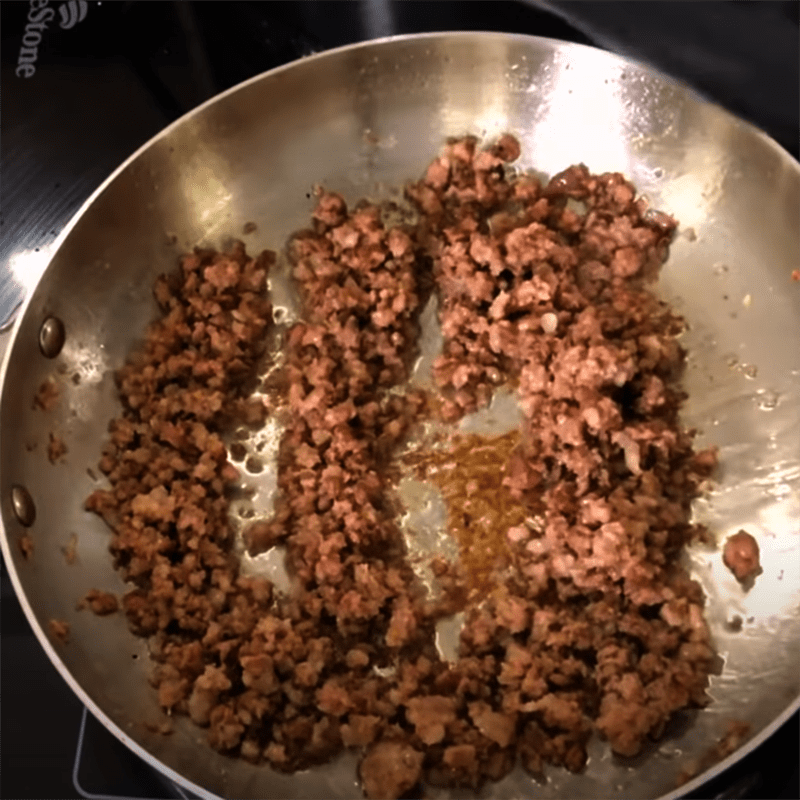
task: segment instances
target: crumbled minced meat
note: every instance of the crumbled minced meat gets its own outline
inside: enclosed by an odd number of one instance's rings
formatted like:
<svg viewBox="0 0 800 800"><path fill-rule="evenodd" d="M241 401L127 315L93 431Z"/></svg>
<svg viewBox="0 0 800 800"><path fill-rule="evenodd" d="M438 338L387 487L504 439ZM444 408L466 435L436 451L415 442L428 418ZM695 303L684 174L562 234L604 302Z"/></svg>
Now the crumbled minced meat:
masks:
<svg viewBox="0 0 800 800"><path fill-rule="evenodd" d="M47 452L50 463L54 464L68 452L67 446L61 437L50 431Z"/></svg>
<svg viewBox="0 0 800 800"><path fill-rule="evenodd" d="M144 724L145 728L149 731L163 735L171 735L174 731L174 722L170 717L162 720L146 722Z"/></svg>
<svg viewBox="0 0 800 800"><path fill-rule="evenodd" d="M420 212L417 223L386 228L379 208L363 203L350 210L341 196L320 190L311 226L293 237L287 248L302 304L301 320L285 335L282 395L286 425L279 452L279 496L273 517L254 523L244 537L252 554L281 543L294 584L290 594L275 593L267 580L239 574L227 514L237 472L227 461L222 433L236 423L260 424L267 410L249 399L271 318L265 282L274 254L250 258L238 242L227 255L203 249L182 258L179 273L158 279L154 292L164 314L116 377L124 410L112 423L100 466L111 487L94 492L85 503L114 529L111 550L123 578L134 586L121 600L133 632L148 637L156 667L151 679L163 709L207 727L211 747L289 772L326 761L345 747L365 748L359 772L368 797L398 798L427 783L476 788L509 772L517 761L536 775L549 763L580 771L592 731L599 731L619 754L633 756L679 708L704 705L712 657L701 589L677 562L683 546L707 532L690 522L690 503L717 463L714 451L693 452L692 435L679 424L682 320L646 288L659 270L676 224L670 216L649 211L623 176L571 167L545 184L528 175L510 179L504 165L520 155L517 140L506 135L485 151L471 138L452 141L406 194ZM450 605L429 600L407 563L389 488L388 468L416 420L432 415L451 421L487 404L498 385L517 387L525 419L503 481L534 524L515 527L508 534L509 572L478 605L469 605L457 662L442 661L434 644L434 625ZM440 397L404 388L415 353L419 311L432 290L438 297L445 346L434 370ZM586 214L575 213L569 199L582 202Z"/></svg>
<svg viewBox="0 0 800 800"><path fill-rule="evenodd" d="M70 630L70 625L66 621L55 619L50 619L48 622L48 628L51 636L61 643L63 644L67 644L69 640Z"/></svg>
<svg viewBox="0 0 800 800"><path fill-rule="evenodd" d="M77 550L78 538L76 533L72 533L66 546L61 549L63 553L67 564L71 565L74 564L77 558Z"/></svg>
<svg viewBox="0 0 800 800"><path fill-rule="evenodd" d="M118 610L119 604L115 595L107 592L91 588L78 604L78 610L88 608L96 614L102 616L114 613Z"/></svg>
<svg viewBox="0 0 800 800"><path fill-rule="evenodd" d="M50 411L54 409L60 397L60 389L59 385L54 378L51 377L42 382L33 399L32 408L46 411Z"/></svg>
<svg viewBox="0 0 800 800"><path fill-rule="evenodd" d="M18 545L21 553L26 560L30 559L33 554L35 547L33 540L28 533L23 533L18 540Z"/></svg>
<svg viewBox="0 0 800 800"><path fill-rule="evenodd" d="M729 719L726 724L725 732L715 744L706 749L700 757L690 762L689 766L680 772L676 781L676 786L681 786L699 774L725 758L739 748L748 737L751 731L751 725L745 721L734 719Z"/></svg>

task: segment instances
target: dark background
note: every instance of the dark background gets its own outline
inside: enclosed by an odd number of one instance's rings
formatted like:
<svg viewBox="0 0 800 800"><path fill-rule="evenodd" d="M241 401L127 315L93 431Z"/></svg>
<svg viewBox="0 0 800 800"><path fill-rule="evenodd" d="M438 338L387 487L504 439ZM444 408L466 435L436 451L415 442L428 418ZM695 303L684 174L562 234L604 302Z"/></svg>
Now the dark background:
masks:
<svg viewBox="0 0 800 800"><path fill-rule="evenodd" d="M594 45L649 62L765 130L797 159L800 100L798 2L518 2L514 0L346 2L131 2L124 0L89 2L85 19L66 31L59 28L57 15L42 35L35 76L23 80L14 74L29 3L5 1L0 6L0 96L0 325L22 295L7 268L12 255L48 246L89 194L117 165L164 126L209 97L249 77L303 55L360 40L398 33L467 29L529 33ZM71 775L83 707L53 668L30 630L12 590L3 564L2 568L0 797L7 798L77 798ZM798 718L796 714L779 733L693 797L800 798ZM165 797L172 791L90 717L78 781L85 792L133 797Z"/></svg>

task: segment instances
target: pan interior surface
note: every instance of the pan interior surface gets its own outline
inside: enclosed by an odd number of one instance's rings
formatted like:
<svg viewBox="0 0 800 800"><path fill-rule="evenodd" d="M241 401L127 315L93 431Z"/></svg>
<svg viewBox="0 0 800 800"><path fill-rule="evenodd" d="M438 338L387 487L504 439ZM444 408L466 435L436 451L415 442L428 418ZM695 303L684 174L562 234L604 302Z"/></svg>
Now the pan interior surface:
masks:
<svg viewBox="0 0 800 800"><path fill-rule="evenodd" d="M146 727L160 718L144 640L132 636L121 613L101 620L74 607L90 587L121 594L127 589L112 567L105 523L82 509L85 497L104 484L95 469L110 419L118 413L113 373L140 339L157 310L150 291L156 275L174 268L177 256L198 244L222 248L230 238L243 238L250 253L281 248L290 233L308 224L316 184L343 193L347 200L388 198L409 179L418 177L448 137L472 134L488 140L508 130L521 140L523 156L518 167L549 175L581 161L593 172L620 171L656 206L681 222L658 289L688 321L685 423L698 429L697 447L717 444L721 462L716 485L695 504L695 519L708 525L720 543L743 527L759 540L763 572L746 592L722 564L721 549L695 547L687 556L707 595L707 616L722 668L711 680L709 708L677 716L662 738L633 759L616 758L602 741L592 741L588 766L580 775L550 767L546 784L535 783L521 769L482 790L485 797L655 798L675 795L678 776L720 738L731 718L749 723L754 741L799 702L800 633L800 284L791 280L800 252L800 167L767 136L643 67L587 47L505 34L436 34L359 45L312 57L248 81L192 112L145 146L104 184L67 233L26 306L7 354L0 412L0 491L3 497L4 555L27 613L56 666L117 735L183 784L207 796L254 798L360 797L353 755L308 772L288 776L211 751L202 730L179 718L172 736L161 736ZM39 330L51 315L63 321L67 339L59 355L49 360L40 351ZM11 487L25 486L37 509L33 526L25 529L12 513ZM52 412L31 408L41 382L53 378L60 394ZM69 621L72 636L66 647L51 639L46 624L53 618ZM62 437L69 450L63 461L51 466L46 454L49 433ZM17 542L26 530L36 548L25 561ZM77 559L68 566L62 549L77 536ZM256 222L256 232L240 235L246 222Z"/></svg>

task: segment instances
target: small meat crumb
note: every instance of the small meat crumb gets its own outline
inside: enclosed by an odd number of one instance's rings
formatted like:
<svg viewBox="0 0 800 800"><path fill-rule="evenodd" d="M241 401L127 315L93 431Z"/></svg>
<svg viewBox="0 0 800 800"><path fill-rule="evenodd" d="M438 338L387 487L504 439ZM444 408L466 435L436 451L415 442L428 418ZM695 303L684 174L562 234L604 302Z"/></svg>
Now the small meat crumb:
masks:
<svg viewBox="0 0 800 800"><path fill-rule="evenodd" d="M243 234L247 235L256 231L257 230L257 226L255 222L249 221L244 224L243 229Z"/></svg>
<svg viewBox="0 0 800 800"><path fill-rule="evenodd" d="M723 550L723 561L741 584L750 578L760 574L761 570L759 559L759 548L755 538L744 530L741 530L728 539Z"/></svg>
<svg viewBox="0 0 800 800"><path fill-rule="evenodd" d="M33 399L32 408L46 411L50 411L54 409L58 401L60 394L60 389L55 380L51 377L44 381L40 386Z"/></svg>
<svg viewBox="0 0 800 800"><path fill-rule="evenodd" d="M21 536L18 541L18 545L23 557L27 560L32 556L34 549L34 543L30 536L26 533Z"/></svg>
<svg viewBox="0 0 800 800"><path fill-rule="evenodd" d="M743 624L743 620L741 616L736 613L726 624L726 628L732 632L738 632L742 630Z"/></svg>
<svg viewBox="0 0 800 800"><path fill-rule="evenodd" d="M740 720L730 719L727 724L725 733L718 742L709 748L697 759L693 761L680 773L676 782L677 787L682 785L694 777L733 753L742 743L750 731L751 727L749 723Z"/></svg>
<svg viewBox="0 0 800 800"><path fill-rule="evenodd" d="M49 441L47 451L48 458L51 464L54 464L68 452L68 448L62 438L50 431L49 436Z"/></svg>
<svg viewBox="0 0 800 800"><path fill-rule="evenodd" d="M62 548L66 562L70 565L75 563L77 556L77 545L78 539L76 534L72 533L66 546Z"/></svg>
<svg viewBox="0 0 800 800"><path fill-rule="evenodd" d="M174 731L174 722L170 719L165 719L167 720L152 722L145 722L144 724L146 729L152 732L161 734L162 735L171 735Z"/></svg>
<svg viewBox="0 0 800 800"><path fill-rule="evenodd" d="M372 800L396 800L404 795L419 781L423 758L423 754L404 742L382 741L372 748L361 763L360 771L365 795Z"/></svg>
<svg viewBox="0 0 800 800"><path fill-rule="evenodd" d="M99 616L104 616L114 613L118 610L119 606L118 600L113 594L103 591L91 588L77 606L78 610L82 610L88 607L92 611Z"/></svg>
<svg viewBox="0 0 800 800"><path fill-rule="evenodd" d="M70 625L66 621L55 619L49 619L48 626L51 636L63 644L69 643Z"/></svg>

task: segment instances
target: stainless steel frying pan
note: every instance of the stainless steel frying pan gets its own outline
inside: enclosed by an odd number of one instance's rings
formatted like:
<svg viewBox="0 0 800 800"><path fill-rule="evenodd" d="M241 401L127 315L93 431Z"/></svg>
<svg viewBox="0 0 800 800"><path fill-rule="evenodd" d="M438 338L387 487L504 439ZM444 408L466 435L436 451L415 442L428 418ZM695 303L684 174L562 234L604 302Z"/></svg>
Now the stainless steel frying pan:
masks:
<svg viewBox="0 0 800 800"><path fill-rule="evenodd" d="M632 761L617 760L600 740L591 745L588 767L580 776L552 769L544 786L519 772L485 788L486 797L676 798L710 777L710 771L676 790L677 774L713 744L733 717L751 724L751 739L711 771L719 771L760 743L800 705L800 285L789 277L800 261L800 166L767 136L653 71L592 48L518 35L460 33L402 37L347 47L299 61L247 81L192 111L141 148L98 189L64 230L47 269L29 296L5 345L0 406L0 490L5 560L26 615L51 660L83 702L122 741L174 780L205 797L271 798L359 796L352 757L291 777L223 757L206 746L203 732L179 719L175 734L164 738L145 726L158 717L144 641L132 637L121 614L102 619L74 607L89 587L124 592L107 550L110 534L100 519L81 510L84 498L99 484L86 470L95 464L117 404L112 376L156 312L150 289L156 275L173 267L177 254L199 243L220 246L252 220L259 228L245 238L250 251L280 247L289 233L308 222L311 186L321 182L351 198L380 197L422 171L447 136L471 133L488 138L510 130L523 141L523 166L549 174L581 160L594 171L619 170L682 224L661 279L661 291L689 321L686 420L700 430L699 444L716 443L722 462L717 487L696 505L696 514L721 540L743 526L759 539L763 573L746 593L722 565L719 549L698 549L688 556L708 595L707 614L723 667L711 683L712 706L674 721L663 740ZM53 376L61 389L54 411L32 410L31 400L42 381ZM64 463L49 464L45 448L50 431L63 437L69 449ZM66 647L50 638L48 619L66 619L73 631ZM31 560L23 560L17 542L26 529L36 546ZM61 551L73 533L78 536L77 561L68 566ZM65 343L54 358L58 346L58 323L63 323ZM727 624L736 614L744 620L740 631Z"/></svg>

